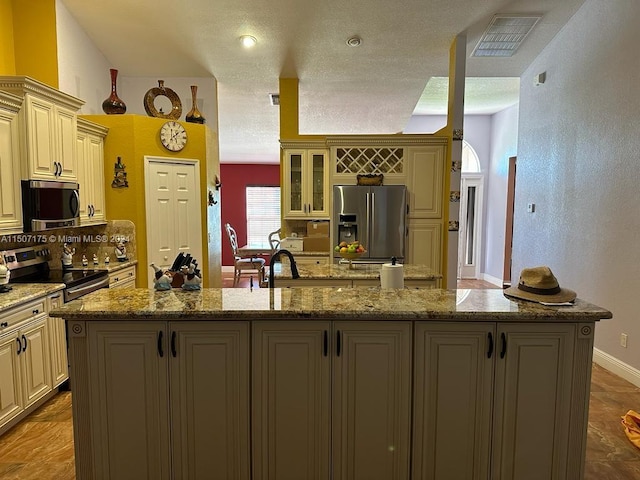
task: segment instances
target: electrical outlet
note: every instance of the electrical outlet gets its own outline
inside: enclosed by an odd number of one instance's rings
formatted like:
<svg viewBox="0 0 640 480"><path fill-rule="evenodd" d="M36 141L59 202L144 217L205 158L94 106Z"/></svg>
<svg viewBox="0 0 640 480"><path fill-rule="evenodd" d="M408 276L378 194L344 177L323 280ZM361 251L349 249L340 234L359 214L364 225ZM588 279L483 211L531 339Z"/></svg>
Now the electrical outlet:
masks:
<svg viewBox="0 0 640 480"><path fill-rule="evenodd" d="M620 344L623 348L627 348L627 344L628 336L626 333L621 333L620 336Z"/></svg>

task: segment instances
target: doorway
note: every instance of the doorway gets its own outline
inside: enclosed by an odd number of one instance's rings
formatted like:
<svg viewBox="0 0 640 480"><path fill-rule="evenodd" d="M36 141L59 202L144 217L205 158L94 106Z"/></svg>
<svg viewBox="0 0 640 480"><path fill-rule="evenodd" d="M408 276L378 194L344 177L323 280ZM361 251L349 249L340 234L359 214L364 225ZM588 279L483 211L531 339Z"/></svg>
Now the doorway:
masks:
<svg viewBox="0 0 640 480"><path fill-rule="evenodd" d="M205 260L202 256L202 241L199 166L198 160L155 157L145 156L145 183L147 239L147 260L164 270L169 268L179 253L190 254L201 266ZM153 288L153 275L149 275L149 287Z"/></svg>
<svg viewBox="0 0 640 480"><path fill-rule="evenodd" d="M459 225L458 260L457 279L480 279L482 230L483 194L484 177L482 173L478 156L472 146L468 142L463 141L462 156Z"/></svg>

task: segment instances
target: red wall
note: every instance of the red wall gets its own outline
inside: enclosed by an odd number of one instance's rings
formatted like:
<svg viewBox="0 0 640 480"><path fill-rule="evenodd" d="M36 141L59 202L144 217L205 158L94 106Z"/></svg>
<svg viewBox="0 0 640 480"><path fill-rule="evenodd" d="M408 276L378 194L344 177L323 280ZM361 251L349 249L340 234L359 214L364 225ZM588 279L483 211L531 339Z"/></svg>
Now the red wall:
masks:
<svg viewBox="0 0 640 480"><path fill-rule="evenodd" d="M245 245L247 239L246 222L247 224L245 186L280 186L280 166L275 164L220 164L220 181L222 185L220 192L222 232L222 266L233 266L233 256L224 225L228 222L237 232L239 246Z"/></svg>

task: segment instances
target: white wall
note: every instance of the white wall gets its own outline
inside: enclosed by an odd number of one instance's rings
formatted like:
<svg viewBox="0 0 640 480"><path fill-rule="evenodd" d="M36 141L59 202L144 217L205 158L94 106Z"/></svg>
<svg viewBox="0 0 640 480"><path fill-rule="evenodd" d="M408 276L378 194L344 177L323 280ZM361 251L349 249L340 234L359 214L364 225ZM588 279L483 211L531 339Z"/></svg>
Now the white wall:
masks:
<svg viewBox="0 0 640 480"><path fill-rule="evenodd" d="M637 307L633 301L640 287L640 216L638 206L640 198L640 96L637 91L640 68L637 51L640 4L637 0L587 0L571 20L521 77L521 88L513 262L512 274L516 279L524 266L549 265L563 286L576 290L579 297L611 310L615 318L600 322L596 328L595 347L637 370L640 369L640 325ZM546 71L546 84L533 86L532 76ZM620 332L628 333L628 349L619 345ZM526 213L527 202L536 202L536 213Z"/></svg>

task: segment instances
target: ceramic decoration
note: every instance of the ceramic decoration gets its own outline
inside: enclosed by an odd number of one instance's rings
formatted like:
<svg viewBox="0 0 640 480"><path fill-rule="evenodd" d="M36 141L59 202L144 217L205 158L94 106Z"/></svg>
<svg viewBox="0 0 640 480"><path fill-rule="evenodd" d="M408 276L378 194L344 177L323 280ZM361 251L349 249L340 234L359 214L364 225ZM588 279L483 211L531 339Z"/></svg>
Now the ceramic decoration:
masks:
<svg viewBox="0 0 640 480"><path fill-rule="evenodd" d="M116 241L115 254L118 261L123 262L128 260L126 253L125 240L117 236Z"/></svg>
<svg viewBox="0 0 640 480"><path fill-rule="evenodd" d="M64 243L62 252L61 256L62 266L63 269L68 269L73 267L73 256L76 252L75 248L70 247L67 243Z"/></svg>
<svg viewBox="0 0 640 480"><path fill-rule="evenodd" d="M6 265L4 259L4 251L0 255L0 292L6 292L12 289L8 285L10 277L10 271Z"/></svg>
<svg viewBox="0 0 640 480"><path fill-rule="evenodd" d="M197 269L195 263L192 263L188 266L182 266L179 272L183 275L184 281L183 279L182 289L187 290L200 290L202 281L201 274Z"/></svg>
<svg viewBox="0 0 640 480"><path fill-rule="evenodd" d="M118 70L114 69L110 69L111 83L111 94L107 99L103 101L102 106L103 111L107 114L124 114L126 111L126 106L124 102L118 97L116 90L116 82Z"/></svg>
<svg viewBox="0 0 640 480"><path fill-rule="evenodd" d="M151 263L150 266L155 272L154 277L154 289L159 290L171 290L172 286L172 282L173 278L171 273L167 270L163 272L162 270L153 263Z"/></svg>
<svg viewBox="0 0 640 480"><path fill-rule="evenodd" d="M182 111L182 105L179 97L173 90L164 86L164 80L158 80L158 87L154 87L147 91L144 97L144 106L145 110L149 116L168 119L176 119L180 118ZM164 96L171 102L171 111L168 113L164 113L161 108L157 110L154 103L157 96Z"/></svg>

